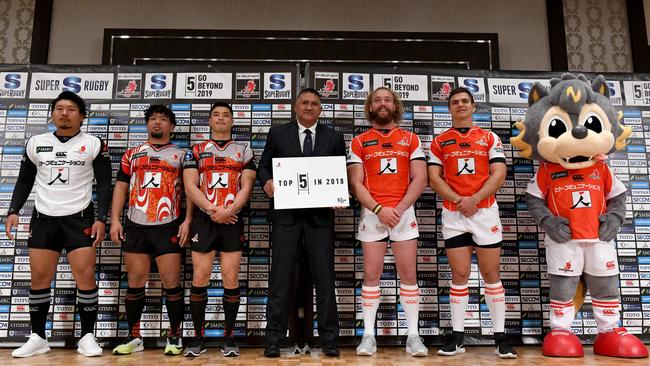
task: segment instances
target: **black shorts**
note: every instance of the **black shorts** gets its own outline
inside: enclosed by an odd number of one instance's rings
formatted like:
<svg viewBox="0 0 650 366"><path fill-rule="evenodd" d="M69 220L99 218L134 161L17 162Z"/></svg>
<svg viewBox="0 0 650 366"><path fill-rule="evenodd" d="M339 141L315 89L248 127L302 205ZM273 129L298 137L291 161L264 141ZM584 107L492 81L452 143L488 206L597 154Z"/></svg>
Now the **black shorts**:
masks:
<svg viewBox="0 0 650 366"><path fill-rule="evenodd" d="M244 222L240 216L236 224L219 224L212 221L209 216L201 211L197 211L191 224L190 239L191 250L199 252L206 253L213 251L224 252L231 252L242 251L245 240L244 231Z"/></svg>
<svg viewBox="0 0 650 366"><path fill-rule="evenodd" d="M501 242L493 244L485 245L478 245L473 239L471 233L467 232L453 237L451 238L445 239L445 249L451 249L472 246L472 247L487 248L501 248Z"/></svg>
<svg viewBox="0 0 650 366"><path fill-rule="evenodd" d="M125 230L125 238L122 244L123 252L148 254L155 258L164 254L177 253L181 253L182 249L179 244L179 239L178 235L179 226L176 222L168 225L147 227L130 225L127 223Z"/></svg>
<svg viewBox="0 0 650 366"><path fill-rule="evenodd" d="M91 247L94 240L91 236L92 225L94 224L94 217L93 206L91 203L87 208L80 212L75 214L63 216L50 216L39 213L34 209L30 222L30 230L28 240L28 247L36 249L46 249L61 252L64 248L67 253L79 248Z"/></svg>

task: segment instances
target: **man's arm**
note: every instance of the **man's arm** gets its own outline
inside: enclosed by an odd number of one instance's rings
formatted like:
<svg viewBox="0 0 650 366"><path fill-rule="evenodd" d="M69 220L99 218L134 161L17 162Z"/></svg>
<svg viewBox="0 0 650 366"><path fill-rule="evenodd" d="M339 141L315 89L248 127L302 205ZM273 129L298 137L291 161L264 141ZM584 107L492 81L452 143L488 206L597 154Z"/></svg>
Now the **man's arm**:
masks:
<svg viewBox="0 0 650 366"><path fill-rule="evenodd" d="M26 151L23 156L16 184L13 193L7 216L5 227L7 236L11 240L15 239L11 233L12 229L17 227L19 222L18 213L28 198L34 184L37 172L37 169L35 165L28 156Z"/></svg>
<svg viewBox="0 0 650 366"><path fill-rule="evenodd" d="M251 195L255 180L256 176L256 171L251 169L245 169L242 171L241 182L241 188L237 193L234 202L231 207L235 214L241 210L245 206Z"/></svg>
<svg viewBox="0 0 650 366"><path fill-rule="evenodd" d="M504 183L507 170L505 163L499 162L494 162L490 164L490 173L489 177L478 191L469 197L464 197L462 201L458 203L460 211L470 211L476 207L476 205L484 199L496 193Z"/></svg>
<svg viewBox="0 0 650 366"><path fill-rule="evenodd" d="M363 184L364 176L363 165L359 163L348 164L347 171L348 169L348 179L352 194L363 207L365 207L372 212L379 204L374 199L368 190ZM380 221L391 228L398 224L400 219L399 215L392 207L381 207L381 209L376 213Z"/></svg>
<svg viewBox="0 0 650 366"><path fill-rule="evenodd" d="M119 243L124 240L123 227L121 223L121 214L128 192L129 184L123 181L117 180L113 192L111 210L111 218L110 237L113 242Z"/></svg>
<svg viewBox="0 0 650 366"><path fill-rule="evenodd" d="M410 161L410 169L411 181L404 196L401 201L397 204L395 208L400 216L406 209L407 209L413 205L422 193L427 183L427 175L426 162L421 159L415 159Z"/></svg>
<svg viewBox="0 0 650 366"><path fill-rule="evenodd" d="M448 201L457 202L463 198L452 189L444 179L443 176L443 167L439 165L435 164L430 164L428 167L428 176L429 186L433 189L436 194L440 196L444 199Z"/></svg>
<svg viewBox="0 0 650 366"><path fill-rule="evenodd" d="M101 146L101 150L93 161L93 171L97 184L97 197L98 215L97 220L105 223L107 219L107 216L111 199L111 162L107 147L104 141L100 141Z"/></svg>
<svg viewBox="0 0 650 366"><path fill-rule="evenodd" d="M257 178L260 184L263 188L265 192L269 197L273 197L274 190L272 170L272 159L274 155L274 139L273 137L275 129L271 128L269 131L263 152L259 162L259 165L257 171Z"/></svg>

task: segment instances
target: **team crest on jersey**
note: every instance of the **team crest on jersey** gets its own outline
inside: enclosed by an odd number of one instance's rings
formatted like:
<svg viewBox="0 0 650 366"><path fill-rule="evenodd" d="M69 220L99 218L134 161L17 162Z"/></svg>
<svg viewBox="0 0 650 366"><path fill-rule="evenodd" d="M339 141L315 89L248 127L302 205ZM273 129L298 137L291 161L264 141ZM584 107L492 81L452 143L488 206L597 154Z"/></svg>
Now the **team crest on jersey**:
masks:
<svg viewBox="0 0 650 366"><path fill-rule="evenodd" d="M380 175L389 174L397 174L397 158L382 158L380 162L380 169L379 173Z"/></svg>
<svg viewBox="0 0 650 366"><path fill-rule="evenodd" d="M50 170L50 176L49 180L47 184L51 186L54 185L69 185L69 167L52 167Z"/></svg>
<svg viewBox="0 0 650 366"><path fill-rule="evenodd" d="M80 146L78 150L73 152L77 153L82 156L88 154L88 150L86 145L85 144L81 146Z"/></svg>
<svg viewBox="0 0 650 366"><path fill-rule="evenodd" d="M471 175L475 174L476 169L475 168L475 162L474 158L461 158L457 160L458 173L457 171L456 176L465 175Z"/></svg>
<svg viewBox="0 0 650 366"><path fill-rule="evenodd" d="M406 136L405 136L398 142L397 143L398 145L405 146L410 146L410 144Z"/></svg>
<svg viewBox="0 0 650 366"><path fill-rule="evenodd" d="M228 188L229 174L228 172L212 172L211 183L211 185L207 188L212 189L217 189Z"/></svg>
<svg viewBox="0 0 650 366"><path fill-rule="evenodd" d="M488 145L487 139L486 136L483 136L482 138L476 141L476 144L482 146L487 147Z"/></svg>
<svg viewBox="0 0 650 366"><path fill-rule="evenodd" d="M162 173L160 172L145 172L144 179L140 188L143 189L161 188Z"/></svg>
<svg viewBox="0 0 650 366"><path fill-rule="evenodd" d="M590 177L591 179L596 180L600 180L600 178L601 178L599 173L598 170L594 170L591 174Z"/></svg>
<svg viewBox="0 0 650 366"><path fill-rule="evenodd" d="M587 208L588 208L592 207L590 193L589 191L576 191L572 192L572 209Z"/></svg>

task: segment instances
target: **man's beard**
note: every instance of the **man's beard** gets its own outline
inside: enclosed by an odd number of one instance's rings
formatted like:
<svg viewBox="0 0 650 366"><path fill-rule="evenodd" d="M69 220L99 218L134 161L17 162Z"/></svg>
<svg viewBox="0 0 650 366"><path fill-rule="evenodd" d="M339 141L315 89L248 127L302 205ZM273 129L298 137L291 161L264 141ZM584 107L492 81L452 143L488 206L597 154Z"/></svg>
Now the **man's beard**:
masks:
<svg viewBox="0 0 650 366"><path fill-rule="evenodd" d="M161 131L152 131L151 133L150 131L150 136L153 138L159 139L163 137L163 132Z"/></svg>
<svg viewBox="0 0 650 366"><path fill-rule="evenodd" d="M369 114L370 120L375 123L381 126L384 126L389 124L392 122L399 123L399 114L395 111L390 112L386 115L384 116L380 116L378 112L372 111L370 111Z"/></svg>

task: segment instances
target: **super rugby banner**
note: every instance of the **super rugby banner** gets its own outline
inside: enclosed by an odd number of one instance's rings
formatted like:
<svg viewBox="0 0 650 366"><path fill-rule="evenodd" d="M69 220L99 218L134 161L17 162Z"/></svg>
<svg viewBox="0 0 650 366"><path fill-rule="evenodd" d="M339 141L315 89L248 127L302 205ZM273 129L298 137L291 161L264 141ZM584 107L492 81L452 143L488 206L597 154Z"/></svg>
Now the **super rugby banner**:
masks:
<svg viewBox="0 0 650 366"><path fill-rule="evenodd" d="M391 86L403 99L406 109L402 126L418 134L426 151L433 137L452 126L445 100L454 86L467 86L477 103L475 124L493 131L501 138L508 161L508 179L497 195L504 230L501 269L507 304L506 332L528 343L539 343L547 330L548 293L543 236L525 209L524 188L536 169L531 161L518 157L509 144L514 122L526 115L528 91L536 80L548 86L548 79L559 74L380 68L372 66L310 65L302 81L295 65L192 67L16 66L0 66L0 155L2 159L0 178L0 345L21 344L30 333L28 299L30 278L27 243L33 200L29 200L21 211L17 241L8 241L4 233L4 222L27 138L54 129L49 122L49 102L65 89L85 97L89 113L82 129L108 141L115 177L123 151L147 140L143 112L152 103L168 104L178 119L172 141L184 149L211 136L207 120L210 103L220 99L231 103L234 110L234 139L248 142L259 159L270 127L293 119L292 106L300 84L318 89L324 100L320 122L340 130L348 141L368 128L362 105L369 92L377 86ZM635 131L626 150L611 155L607 163L629 189L628 216L617 239L621 276L622 324L648 342L650 337L650 186L645 130L650 130L650 75L616 75L606 76L614 102L624 113L624 123ZM415 205L420 233L418 247L418 280L421 290L420 332L427 342L435 345L443 340L437 335L450 330L449 299L450 272L440 233L440 202L428 189ZM243 291L235 333L242 344L263 344L270 263L270 226L266 219L269 203L260 186L255 187L245 219L247 240L241 265L240 285ZM335 272L342 344L354 344L363 331L360 296L363 273L361 245L354 240L359 213L359 206L337 210L335 242ZM124 307L127 279L120 246L106 239L98 249L97 265L100 300L96 335L100 340L126 336L127 330ZM54 344L74 344L71 337L79 335L80 325L75 316L75 285L67 262L63 256L53 283L53 301L46 329ZM378 335L387 343L399 344L407 331L405 318L398 300L399 281L393 258L389 251L381 280L382 298L377 318ZM142 335L163 342L168 325L159 275L153 271L148 282L146 304L141 323ZM483 297L483 284L473 259L466 330L478 342L490 342L491 322ZM215 270L210 285L205 332L207 338L223 335L222 277ZM589 299L573 324L574 331L588 338L597 332ZM191 260L187 254L182 270L187 305L182 334L189 337L193 333L188 301L192 273Z"/></svg>

